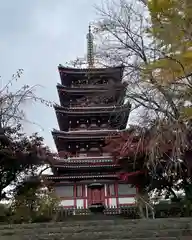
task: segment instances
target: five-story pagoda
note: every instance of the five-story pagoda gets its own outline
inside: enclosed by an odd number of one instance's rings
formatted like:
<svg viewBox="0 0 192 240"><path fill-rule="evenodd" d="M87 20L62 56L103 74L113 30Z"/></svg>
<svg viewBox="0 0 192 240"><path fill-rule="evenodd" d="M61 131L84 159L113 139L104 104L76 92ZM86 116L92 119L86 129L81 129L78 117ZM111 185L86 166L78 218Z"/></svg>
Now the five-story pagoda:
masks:
<svg viewBox="0 0 192 240"><path fill-rule="evenodd" d="M112 67L108 68L95 68L93 65L93 38L90 28L87 36L88 42L88 68L84 69L70 68L59 65L58 69L60 74L61 84L56 85L60 101L60 105L54 106L60 130L53 130L52 133L58 152L59 158L55 159L52 169L53 175L47 178L53 181L56 194L60 197L62 206L66 208L89 208L94 205L99 204L108 207L118 207L122 205L135 204L135 199L136 189L127 184L121 183L118 177L121 169L119 165L115 163L110 153L104 151L105 141L107 136L115 137L126 128L130 108L130 104L124 104L124 97L122 94L122 86L123 66ZM117 86L114 90L111 98L109 91L110 86ZM118 116L123 116L123 121L118 125Z"/></svg>

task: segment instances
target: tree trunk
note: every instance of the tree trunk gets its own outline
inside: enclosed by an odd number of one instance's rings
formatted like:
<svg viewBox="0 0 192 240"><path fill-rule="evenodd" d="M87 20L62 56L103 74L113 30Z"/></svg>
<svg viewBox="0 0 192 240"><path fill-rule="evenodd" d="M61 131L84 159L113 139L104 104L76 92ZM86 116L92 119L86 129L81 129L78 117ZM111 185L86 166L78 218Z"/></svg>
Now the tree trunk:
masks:
<svg viewBox="0 0 192 240"><path fill-rule="evenodd" d="M138 206L139 214L141 218L145 218L147 217L146 208L146 203L150 202L149 201L149 199L148 192L141 188L138 188L137 195L137 202ZM150 209L149 210L150 212Z"/></svg>

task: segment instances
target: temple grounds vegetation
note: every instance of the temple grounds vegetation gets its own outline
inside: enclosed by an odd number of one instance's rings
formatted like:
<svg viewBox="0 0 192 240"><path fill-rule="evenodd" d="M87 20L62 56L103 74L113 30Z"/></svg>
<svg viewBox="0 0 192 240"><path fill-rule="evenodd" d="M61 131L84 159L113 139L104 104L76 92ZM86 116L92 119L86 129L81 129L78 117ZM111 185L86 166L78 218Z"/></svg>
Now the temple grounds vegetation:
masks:
<svg viewBox="0 0 192 240"><path fill-rule="evenodd" d="M192 40L192 17L192 2L187 0L162 0L136 1L132 2L124 0L118 1L106 1L102 8L97 8L100 15L100 19L95 26L95 34L98 39L98 43L97 60L98 64L111 65L123 64L125 68L124 80L126 84L127 99L132 105L132 115L136 115L136 119L139 124L131 126L126 133L121 134L118 139L107 138L107 149L113 153L116 160L125 166L124 179L128 179L135 185L142 184L142 195L155 189L160 191L160 195L164 192L167 196L172 195L174 199L179 201L176 192L182 189L185 194L186 202L192 204L191 165L191 142L192 138L191 131L192 103L192 54L191 50ZM135 174L129 175L132 170Z"/></svg>
<svg viewBox="0 0 192 240"><path fill-rule="evenodd" d="M0 119L0 201L6 200L10 204L1 204L0 209L0 221L24 222L29 221L39 221L36 219L44 218L44 219L48 218L47 213L56 206L58 202L51 191L47 186L41 177L38 170L41 168L41 174L45 168L46 165L50 165L50 160L53 156L49 148L44 145L43 138L39 136L36 133L29 137L23 133L22 122L27 120L24 111L22 110L23 104L27 101L45 101L40 98L37 98L34 93L34 87L30 87L25 85L22 88L15 92L11 92L10 85L21 77L23 70L19 70L1 91L0 104L0 112L1 110ZM46 191L42 192L42 189L46 189Z"/></svg>
<svg viewBox="0 0 192 240"><path fill-rule="evenodd" d="M122 176L126 182L127 178L135 186L139 184L143 188L140 193L143 197L149 192L156 190L161 196L163 192L168 198L171 194L173 202L178 202L182 206L186 205L188 210L182 215L189 215L192 204L192 165L191 161L192 153L192 135L191 130L192 108L192 0L165 0L133 1L120 0L112 2L106 2L102 9L97 8L101 18L95 25L95 35L98 40L97 62L109 66L122 64L126 67L124 76L127 99L132 105L132 114L137 113L138 125L130 126L127 132L123 133L115 140L109 137L106 141L108 150L113 154L115 159L123 165L125 170ZM8 84L1 90L0 105L0 200L4 200L12 196L11 206L0 205L0 221L27 222L40 221L41 218L49 220L53 217L46 214L58 207L58 202L51 190L41 191L45 184L37 173L38 168L51 163L52 153L43 143L43 139L36 134L28 137L22 132L22 122L25 118L25 113L20 109L21 104L27 100L35 101L42 100L34 95L33 88L25 86L15 93L9 91L10 83L20 78L23 70L19 70ZM177 191L184 190L184 200L178 197ZM14 186L13 192L9 193L5 189L10 186ZM119 125L123 120L123 116L119 116ZM145 200L150 201L148 193ZM130 171L136 174L130 175Z"/></svg>

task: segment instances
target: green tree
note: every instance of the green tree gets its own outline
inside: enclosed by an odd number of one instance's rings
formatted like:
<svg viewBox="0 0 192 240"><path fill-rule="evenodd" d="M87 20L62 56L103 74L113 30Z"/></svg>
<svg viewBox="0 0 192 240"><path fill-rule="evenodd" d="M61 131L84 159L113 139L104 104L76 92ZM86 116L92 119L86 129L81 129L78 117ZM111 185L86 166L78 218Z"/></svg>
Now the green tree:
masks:
<svg viewBox="0 0 192 240"><path fill-rule="evenodd" d="M12 221L20 223L21 222L29 222L48 221L52 220L56 210L59 204L59 202L52 189L48 189L46 185L45 187L40 180L39 178L33 178L35 177L31 178L27 179L29 180L23 182L16 187L15 191L14 200L12 204L12 208L13 214Z"/></svg>
<svg viewBox="0 0 192 240"><path fill-rule="evenodd" d="M135 122L139 123L139 131L132 131L137 135L136 139L130 135L130 130L115 143L111 139L109 143L111 151L121 160L121 164L128 166L125 171L137 171L136 167L146 170L149 175L145 178L146 182L142 181L145 186L151 185L152 190L153 188L165 189L173 194L175 185L180 179L183 185L182 188L191 183L190 177L192 172L190 161L191 151L191 125L188 120L188 117L184 117L184 110L189 110L191 105L191 78L189 77L190 71L186 64L190 65L190 59L188 63L176 58L177 54L183 56L177 47L179 45L181 50L182 43L178 41L173 43L172 50L169 42L176 37L174 30L174 24L169 28L163 29L165 38L167 30L170 34L170 41L165 42L163 38L158 32L162 26L157 25L152 17L153 6L143 5L142 1L136 1L132 2L124 0L118 1L106 1L102 8L97 8L100 18L95 25L95 35L98 42L97 61L98 63L110 66L122 64L125 66L124 81L127 83L126 88L126 98L132 105L132 111L130 117L134 116L131 123ZM185 37L188 39L183 45L183 49L189 51L189 37ZM182 64L186 67L186 72L180 69ZM166 69L171 69L171 79ZM190 106L186 109L186 103ZM177 64L177 68L173 67ZM185 75L180 74L185 72ZM140 180L139 177L135 180Z"/></svg>
<svg viewBox="0 0 192 240"><path fill-rule="evenodd" d="M106 1L102 8L97 8L100 18L95 27L95 34L98 41L97 61L109 65L114 65L123 64L125 67L124 81L127 83L126 88L126 99L132 103L132 110L131 114L137 116L137 121L143 127L152 128L151 135L150 147L151 151L148 163L154 166L156 165L155 161L161 158L164 147L170 140L174 143L172 145L171 158L175 159L171 163L176 164L178 157L182 155L185 149L189 147L188 136L190 130L183 115L187 99L189 106L191 83L189 78L178 81L164 81L159 67L155 67L156 62L158 64L160 60L168 58L168 50L166 50L159 46L161 42L151 33L154 26L152 21L148 7L144 7L140 1L131 2L124 0L120 0L111 3Z"/></svg>
<svg viewBox="0 0 192 240"><path fill-rule="evenodd" d="M41 98L41 97L36 96L35 91L41 85L36 85L30 86L26 84L14 91L12 91L12 85L20 80L23 73L23 69L19 69L15 74L13 74L11 79L3 86L2 87L0 91L0 128L2 132L2 128L17 125L17 124L23 122L21 121L26 121L35 124L35 123L28 120L25 113L24 108L26 103L31 102L42 103L48 106L52 106L51 102Z"/></svg>
<svg viewBox="0 0 192 240"><path fill-rule="evenodd" d="M151 25L148 29L149 34L154 40L154 41L163 54L162 54L161 58L157 59L151 61L148 66L148 70L154 75L157 80L165 84L175 81L177 81L178 86L185 83L185 88L181 89L183 90L181 97L186 101L188 101L188 106L181 109L182 116L191 118L192 116L191 104L192 100L192 40L191 35L192 37L192 2L188 0L181 0L183 1L175 0L148 0L148 7L151 19Z"/></svg>
<svg viewBox="0 0 192 240"><path fill-rule="evenodd" d="M20 69L12 77L10 81L8 81L6 85L1 88L0 95L0 200L4 199L7 195L5 189L12 184L15 184L22 180L26 176L24 175L34 174L37 169L41 166L47 163L50 164L49 160L51 153L49 149L45 146L43 142L43 138L38 136L36 133L29 137L25 136L27 135L23 133L22 125L23 121L27 121L23 108L24 104L28 101L39 101L44 103L49 106L51 103L37 97L34 92L37 86L33 86L31 87L27 85L22 86L19 90L13 92L11 89L11 86L14 82L19 80L24 70Z"/></svg>
<svg viewBox="0 0 192 240"><path fill-rule="evenodd" d="M0 222L3 223L8 223L12 214L12 213L11 209L10 204L2 203L0 205Z"/></svg>
<svg viewBox="0 0 192 240"><path fill-rule="evenodd" d="M51 164L52 154L48 148L43 144L43 138L35 134L29 137L19 131L21 127L19 124L16 128L5 128L3 134L0 139L0 200L6 197L6 193L5 189L11 185L16 184L23 180L26 176L35 175L39 167L42 167L47 164L49 165Z"/></svg>

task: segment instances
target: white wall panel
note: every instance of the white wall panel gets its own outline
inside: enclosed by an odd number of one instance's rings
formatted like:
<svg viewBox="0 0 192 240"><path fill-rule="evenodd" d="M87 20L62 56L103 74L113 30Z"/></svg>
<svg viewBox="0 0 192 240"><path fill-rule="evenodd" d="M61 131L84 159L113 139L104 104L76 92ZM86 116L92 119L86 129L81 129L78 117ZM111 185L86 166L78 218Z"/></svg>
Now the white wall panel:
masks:
<svg viewBox="0 0 192 240"><path fill-rule="evenodd" d="M109 206L112 207L116 207L117 206L116 202L116 198L109 198Z"/></svg>
<svg viewBox="0 0 192 240"><path fill-rule="evenodd" d="M70 206L74 206L74 200L61 200L60 205L66 207Z"/></svg>
<svg viewBox="0 0 192 240"><path fill-rule="evenodd" d="M134 197L126 197L124 198L119 198L118 200L120 205L121 204L135 204L135 202L136 202Z"/></svg>
<svg viewBox="0 0 192 240"><path fill-rule="evenodd" d="M132 185L126 184L118 184L118 194L125 195L131 195L136 194L136 188L131 186Z"/></svg>
<svg viewBox="0 0 192 240"><path fill-rule="evenodd" d="M78 199L77 198L76 203L77 208L83 208L84 207L84 203L83 205L84 202L83 199Z"/></svg>

